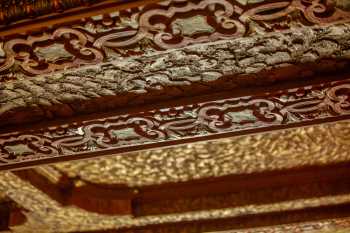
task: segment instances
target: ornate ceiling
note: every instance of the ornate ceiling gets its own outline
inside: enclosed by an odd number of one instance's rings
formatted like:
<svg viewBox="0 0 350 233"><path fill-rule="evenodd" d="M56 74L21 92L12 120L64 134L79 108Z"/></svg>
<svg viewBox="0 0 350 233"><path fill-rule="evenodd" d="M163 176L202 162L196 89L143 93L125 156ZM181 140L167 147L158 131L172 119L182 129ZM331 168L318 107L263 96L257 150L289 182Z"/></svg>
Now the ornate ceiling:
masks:
<svg viewBox="0 0 350 233"><path fill-rule="evenodd" d="M114 232L121 233L170 233L326 232L345 231L350 228L350 175L348 171L350 160L350 4L348 0L194 0L144 1L36 0L32 1L1 1L0 7L0 170L9 170L0 172L0 231L18 233Z"/></svg>
<svg viewBox="0 0 350 233"><path fill-rule="evenodd" d="M327 165L350 161L349 153L350 141L349 135L350 124L346 122L287 130L210 142L191 144L184 146L152 151L148 151L99 159L57 164L34 169L39 171L53 183L57 182L63 175L75 180L77 187L84 186L85 182L92 182L100 185L123 184L128 186L141 188L145 186L187 181L231 175L257 173L306 167L318 165ZM164 223L175 223L179 221L192 221L229 218L255 213L260 214L278 211L282 212L322 206L329 206L350 203L350 196L346 193L342 193L317 197L306 197L295 200L278 201L273 203L245 205L220 209L208 209L204 211L197 211L135 217L128 215L105 215L87 211L75 206L64 206L45 193L46 191L31 185L29 181L10 172L1 172L0 177L0 190L25 210L26 222L22 226L13 227L14 232L69 232L106 229L126 228ZM336 221L317 222L314 229L328 230L341 224ZM282 229L293 227L288 225L270 229L265 232L278 232ZM295 227L309 229L312 223L304 225L298 225ZM343 224L349 224L348 220L344 220ZM216 198L217 202L221 202L221 198ZM233 232L251 232L238 230Z"/></svg>

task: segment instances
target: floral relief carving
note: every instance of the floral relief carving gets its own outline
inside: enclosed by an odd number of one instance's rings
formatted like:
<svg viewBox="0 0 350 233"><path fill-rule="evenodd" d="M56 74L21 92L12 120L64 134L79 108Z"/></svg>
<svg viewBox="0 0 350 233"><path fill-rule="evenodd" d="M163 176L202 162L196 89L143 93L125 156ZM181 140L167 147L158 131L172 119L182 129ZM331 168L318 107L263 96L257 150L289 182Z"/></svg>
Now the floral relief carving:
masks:
<svg viewBox="0 0 350 233"><path fill-rule="evenodd" d="M88 41L86 35L76 30L65 28L56 29L52 34L45 34L41 36L33 37L31 36L26 39L13 39L4 44L4 51L6 51L6 58L3 65L0 68L0 72L8 69L14 65L15 61L19 61L19 66L26 72L30 74L36 75L74 67L84 64L94 64L102 61L103 57L102 53L94 48L88 47L86 46ZM61 57L53 58L52 49L49 48L57 46L63 50L59 53ZM63 44L56 42L61 38L65 38ZM74 60L68 59L68 62L65 58L69 58L74 55ZM46 44L46 46L40 47L40 43ZM46 43L51 43L48 47ZM62 57L62 52L66 55Z"/></svg>
<svg viewBox="0 0 350 233"><path fill-rule="evenodd" d="M350 85L349 80L288 90L256 96L238 97L215 101L204 102L168 108L152 110L89 121L84 122L80 124L64 125L30 131L16 132L0 135L1 142L0 147L0 160L3 165L60 156L75 156L90 152L104 151L127 148L131 150L135 147L148 144L156 144L160 142L168 142L225 133L243 132L247 130L263 128L274 126L286 126L297 123L306 123L310 121L325 119L341 116L347 117L350 113ZM30 148L33 152L22 156L22 153L13 153L13 148L24 147Z"/></svg>
<svg viewBox="0 0 350 233"><path fill-rule="evenodd" d="M2 0L0 3L0 25L4 26L15 23L18 21L45 15L46 14L50 14L60 12L74 8L79 7L86 7L103 2L105 0Z"/></svg>
<svg viewBox="0 0 350 233"><path fill-rule="evenodd" d="M110 13L109 15L92 17L79 24L74 24L70 27L60 27L52 31L44 31L41 36L33 36L29 35L25 38L14 38L3 42L4 55L0 67L4 79L12 73L24 71L25 75L36 75L88 64L93 64L123 56L137 55L154 51L185 47L192 44L246 36L252 34L284 30L303 25L320 25L332 23L343 23L349 21L350 13L340 8L328 1L292 0L269 3L261 2L244 5L234 0L209 0L193 1L173 0L134 9ZM56 59L42 53L38 54L39 43L42 47L61 45L71 56L57 54ZM14 71L15 64L22 68Z"/></svg>
<svg viewBox="0 0 350 233"><path fill-rule="evenodd" d="M41 75L31 79L12 80L0 86L0 114L12 111L19 107L26 107L39 106L43 107L83 100L90 100L97 97L114 96L129 93L137 95L147 95L157 91L165 91L169 88L177 88L179 93L185 92L180 88L185 88L191 85L203 85L214 90L216 86L210 84L229 76L233 76L225 80L225 85L219 85L221 91L223 86L231 88L237 87L239 78L244 85L244 75L251 75L250 79L254 79L263 82L272 78L276 80L281 79L278 75L262 75L264 70L278 69L284 65L311 63L319 62L325 59L335 59L345 62L350 55L350 51L347 47L347 42L350 38L350 27L347 23L335 26L325 27L306 28L280 33L236 39L190 46L182 49L172 50L157 54L126 58L104 63L84 67L74 70L68 70L48 75ZM303 77L302 73L294 72L294 77ZM294 71L299 69L294 66Z"/></svg>

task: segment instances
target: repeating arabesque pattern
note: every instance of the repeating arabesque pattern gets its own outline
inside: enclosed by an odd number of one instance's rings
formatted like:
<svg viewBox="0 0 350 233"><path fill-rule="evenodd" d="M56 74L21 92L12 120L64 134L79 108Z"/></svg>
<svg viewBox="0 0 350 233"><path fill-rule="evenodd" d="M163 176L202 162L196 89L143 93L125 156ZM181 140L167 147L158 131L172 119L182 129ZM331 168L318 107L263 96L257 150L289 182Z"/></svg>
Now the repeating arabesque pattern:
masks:
<svg viewBox="0 0 350 233"><path fill-rule="evenodd" d="M287 126L294 123L300 123L340 116L346 116L350 114L350 80L347 80L274 92L264 94L260 96L247 96L185 105L178 107L163 108L151 110L82 122L81 124L74 123L28 131L16 132L0 135L1 142L0 147L0 161L5 165L11 163L18 163L37 160L59 156L75 156L81 154L100 151L106 153L110 150L128 147L128 151L132 151L133 147L137 146L162 142L172 142L182 139L186 139L263 128L274 126Z"/></svg>
<svg viewBox="0 0 350 233"><path fill-rule="evenodd" d="M13 38L3 42L3 56L0 61L0 70L3 80L10 78L17 72L27 75L36 75L88 64L95 64L115 57L136 55L152 51L184 47L191 44L245 36L250 34L284 30L300 25L318 25L349 21L350 13L338 8L333 4L317 0L293 0L251 4L244 6L234 0L204 0L196 1L172 0L146 6L135 9L131 9L83 20L80 24L74 24L70 27L64 26L44 32L40 35L29 35L25 38ZM54 52L58 56L53 56Z"/></svg>

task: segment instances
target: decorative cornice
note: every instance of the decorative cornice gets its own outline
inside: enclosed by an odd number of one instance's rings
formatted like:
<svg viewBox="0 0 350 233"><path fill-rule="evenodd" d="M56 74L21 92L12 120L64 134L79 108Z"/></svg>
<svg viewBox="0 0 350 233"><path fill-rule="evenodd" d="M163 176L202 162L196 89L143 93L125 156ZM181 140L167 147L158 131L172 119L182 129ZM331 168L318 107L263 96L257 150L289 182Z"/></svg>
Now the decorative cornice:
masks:
<svg viewBox="0 0 350 233"><path fill-rule="evenodd" d="M26 224L12 229L21 229L51 232L57 231L64 232L96 230L150 226L163 223L177 225L185 221L194 221L189 224L194 225L198 221L209 221L213 219L233 217L231 226L237 226L237 222L241 223L240 226L251 227L259 221L253 221L251 214L256 214L260 221L266 224L268 219L276 219L276 214L270 218L262 218L266 212L279 211L277 216L286 216L286 212L300 208L309 208L318 206L339 204L348 202L349 198L347 194L343 195L344 191L349 189L347 178L338 173L340 167L329 165L343 161L349 161L348 149L349 145L348 132L349 122L294 129L290 131L275 131L273 139L264 141L265 135L247 136L237 140L233 139L225 142L218 141L216 147L211 147L208 153L202 153L202 147L198 145L187 145L189 151L197 150L196 161L199 169L207 169L200 164L205 164L215 173L217 167L211 167L212 163L208 156L212 155L214 161L217 154L211 154L211 150L219 149L218 153L229 153L219 158L222 162L221 167L227 166L227 163L236 163L244 169L239 171L233 169L231 174L257 172L256 174L272 169L277 170L283 169L290 177L299 174L297 169L288 171L286 166L299 167L316 164L325 165L320 167L328 167L328 174L339 174L328 182L332 185L321 186L309 179L301 179L306 185L295 185L295 179L282 179L291 185L289 189L284 188L278 189L282 192L270 190L274 195L261 195L267 202L251 204L246 203L253 200L248 196L244 195L237 207L237 196L225 201L218 196L209 197L208 203L203 201L208 193L197 191L201 201L193 202L189 205L184 202L173 201L172 204L177 211L187 208L192 208L202 203L207 203L208 206L225 206L223 211L205 208L205 211L194 211L189 214L183 212L176 214L161 214L148 216L132 217L128 215L115 215L109 216L85 211L80 208L70 206L63 206L45 193L53 190L44 186L45 192L30 185L29 175L21 179L13 173L5 172L0 173L0 192L3 192L25 209L28 220ZM149 163L156 167L163 166L159 160L159 153L152 154L148 152L144 157L151 160L144 167L134 166L134 174L139 173L143 169L145 173L140 174L144 177L153 170ZM191 163L186 163L187 155L182 156L184 148L173 148L162 151L172 150L179 156L179 160L184 160L183 169L191 170L195 164ZM105 201L109 198L103 198L102 188L94 192L83 192L86 202L92 196L98 196ZM299 190L307 193L312 191L315 199L308 195L295 201L293 190ZM300 215L304 222L307 216L311 218L319 215L320 211ZM249 192L256 197L259 197L259 192L268 192L269 189L254 187L258 192ZM156 193L168 191L162 183L155 187ZM88 172L92 167L75 167L76 172ZM120 168L124 163L119 160L113 160L114 165L122 172ZM317 179L324 181L331 176L314 174ZM238 176L236 180L229 180L233 185L228 187L237 186L241 182ZM247 184L241 184L242 190L235 191L235 196L240 191L247 192ZM142 164L142 159L129 155L132 167L133 158ZM242 225L242 219L233 219L240 216L247 216L247 221ZM181 166L169 158L169 166ZM96 163L93 167L105 167L107 163L101 162L101 164ZM175 192L176 199L184 196L183 192ZM246 149L242 156L237 151L238 147L242 150ZM343 166L343 174L347 174L347 166ZM117 199L116 195L107 195L112 199ZM167 229L167 227L160 226L153 229ZM290 199L279 199L279 194ZM316 173L326 171L319 167ZM68 197L72 194L65 189L65 193ZM282 183L278 182L271 182L272 186ZM162 202L158 201L155 205L160 206ZM254 170L244 170L249 166ZM113 190L118 195L119 188ZM168 208L172 205L166 205L161 208ZM277 180L282 176L273 176ZM212 179L212 184L216 183L216 179ZM220 190L211 189L212 193ZM158 180L164 180L159 175ZM269 180L267 176L260 177ZM136 181L140 177L134 176ZM261 163L261 158L266 163ZM346 180L343 184L341 179ZM254 169L255 165L259 169ZM202 183L205 188L206 183ZM338 187L333 189L333 185ZM232 221L223 221L227 223ZM295 216L299 214L291 214ZM225 229L229 229L226 225Z"/></svg>
<svg viewBox="0 0 350 233"><path fill-rule="evenodd" d="M143 54L152 51L180 48L193 44L247 36L275 31L281 31L302 26L319 25L348 22L350 18L350 13L338 8L333 4L321 3L317 1L295 0L251 4L244 6L234 0L209 0L193 1L175 0L145 6L133 9L123 10L102 15L97 15L64 26L55 26L54 29L44 30L30 34L26 33L26 37L13 35L3 41L3 58L0 64L0 70L3 74L1 79L8 79L19 74L32 76L89 64L94 64L120 57Z"/></svg>
<svg viewBox="0 0 350 233"><path fill-rule="evenodd" d="M167 99L184 96L192 96L231 89L239 87L269 84L279 80L310 79L312 75L324 74L328 72L340 71L348 66L350 54L348 43L350 36L350 25L345 24L326 27L304 28L281 33L276 33L191 46L182 49L169 51L152 55L146 55L135 58L118 59L112 62L51 74L6 81L0 84L0 109L1 125L15 124L37 120L73 115L77 113L96 112L114 109L122 106ZM22 62L22 66L33 70Z"/></svg>
<svg viewBox="0 0 350 233"><path fill-rule="evenodd" d="M177 105L177 104L155 107L143 110L139 108L133 110L129 109L127 113L121 113L101 118L96 118L79 122L66 123L50 126L4 133L0 134L0 169L23 167L35 163L43 163L53 161L83 158L137 150L211 138L245 134L254 131L308 124L323 121L332 121L350 118L350 96L350 80L343 80L289 89L269 90L265 89L263 93L251 96L231 97L215 100L200 100L194 103Z"/></svg>

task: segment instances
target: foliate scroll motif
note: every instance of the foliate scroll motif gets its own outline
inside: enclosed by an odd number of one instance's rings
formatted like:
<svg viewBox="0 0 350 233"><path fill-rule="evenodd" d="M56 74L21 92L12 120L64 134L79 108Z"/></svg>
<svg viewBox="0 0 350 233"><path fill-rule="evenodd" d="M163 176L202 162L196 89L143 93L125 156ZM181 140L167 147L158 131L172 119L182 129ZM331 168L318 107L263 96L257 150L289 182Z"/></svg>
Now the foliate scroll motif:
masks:
<svg viewBox="0 0 350 233"><path fill-rule="evenodd" d="M58 156L72 156L98 151L108 153L108 150L127 148L128 151L132 151L134 147L162 142L173 142L179 140L227 133L242 132L248 130L264 128L274 126L287 126L294 123L301 123L324 119L331 119L338 116L350 116L350 80L324 84L268 93L260 96L248 96L200 103L168 108L163 108L83 122L79 124L63 125L24 132L17 132L0 135L0 147L1 153L0 160L3 165L43 159Z"/></svg>
<svg viewBox="0 0 350 233"><path fill-rule="evenodd" d="M40 36L30 36L26 39L14 39L9 41L4 44L4 50L6 54L3 64L0 68L0 72L5 71L13 66L17 60L22 69L29 74L36 75L79 66L85 64L95 64L104 60L102 52L92 47L88 46L88 39L85 34L74 29L64 28L56 29L52 34L44 34Z"/></svg>
<svg viewBox="0 0 350 233"><path fill-rule="evenodd" d="M297 0L266 2L262 1L252 4L242 4L242 1L230 0L202 0L198 1L173 0L149 5L143 7L115 12L105 15L100 15L85 19L80 23L75 24L48 31L43 32L41 36L27 36L27 38L13 38L3 42L3 56L0 60L0 70L3 74L1 79L5 79L11 76L11 72L23 72L27 75L35 75L98 62L124 56L137 55L154 51L185 47L191 44L241 37L253 34L284 30L303 25L320 25L338 22L338 23L350 21L350 13L337 7L332 1L308 0ZM15 69L18 65L22 69ZM59 50L64 50L62 54Z"/></svg>

